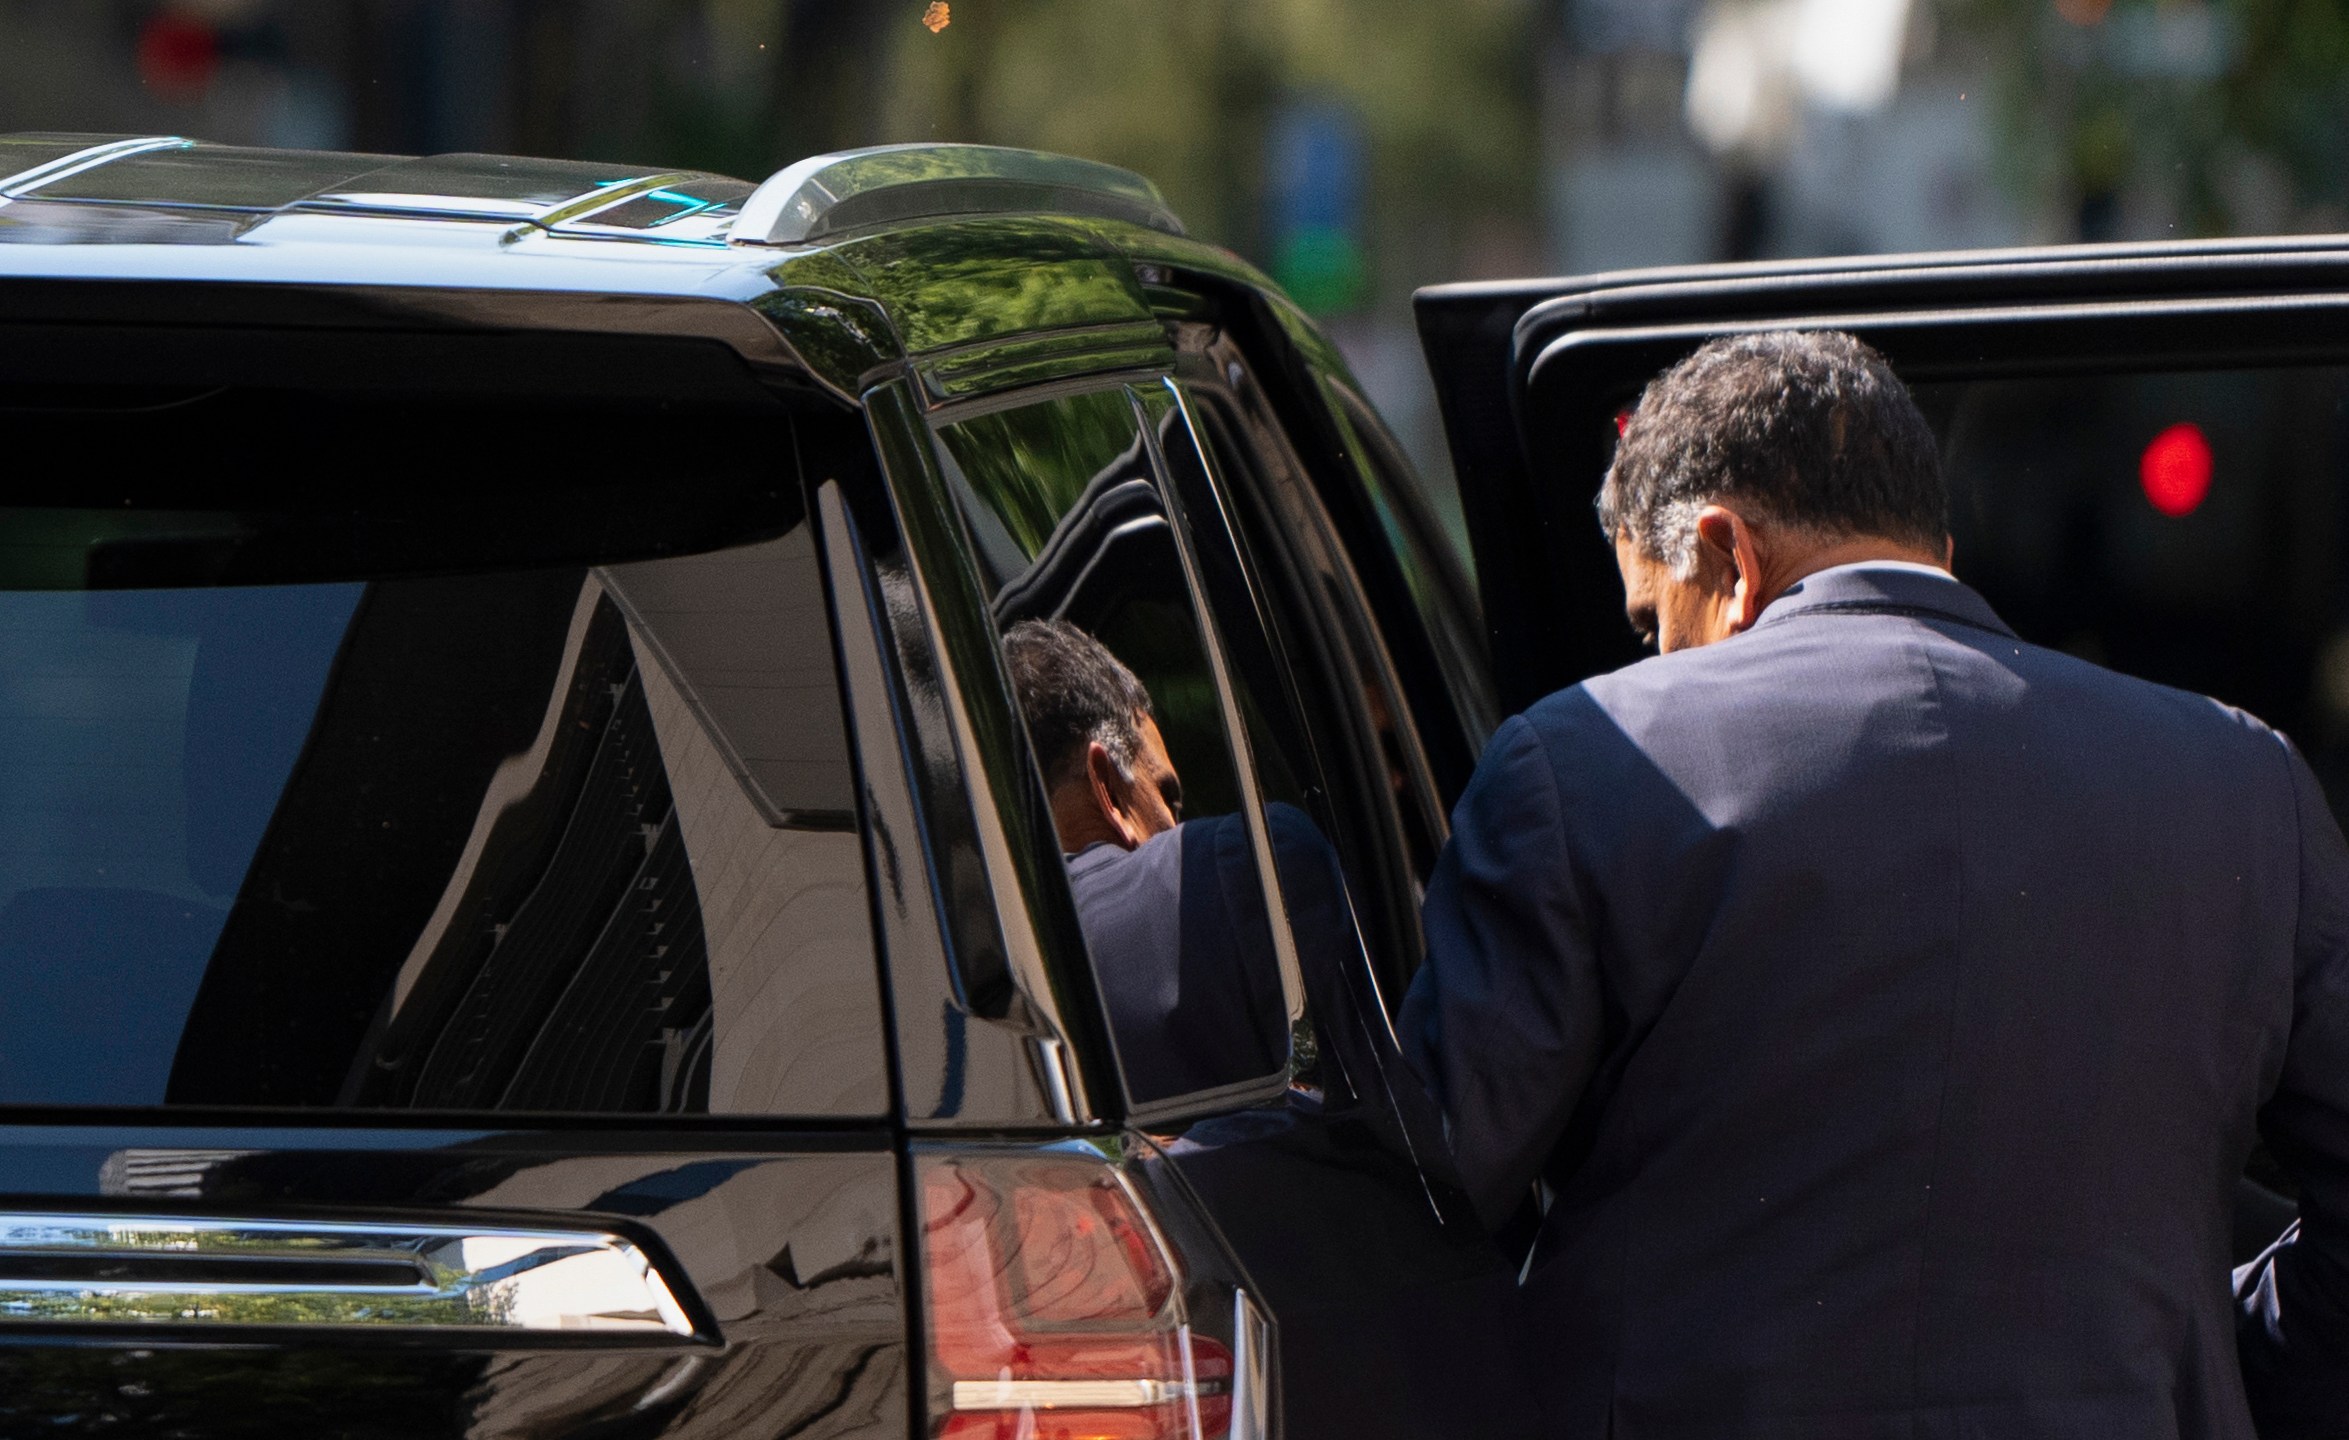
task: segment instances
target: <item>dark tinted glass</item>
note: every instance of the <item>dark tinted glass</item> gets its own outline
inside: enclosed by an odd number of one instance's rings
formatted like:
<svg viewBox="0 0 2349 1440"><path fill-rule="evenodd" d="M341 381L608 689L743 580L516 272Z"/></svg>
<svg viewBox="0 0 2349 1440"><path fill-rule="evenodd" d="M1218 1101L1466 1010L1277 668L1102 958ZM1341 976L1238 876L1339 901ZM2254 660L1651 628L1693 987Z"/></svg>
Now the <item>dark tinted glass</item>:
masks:
<svg viewBox="0 0 2349 1440"><path fill-rule="evenodd" d="M1959 576L1981 589L2020 634L2126 671L2238 704L2286 730L2305 749L2340 811L2349 801L2349 502L2349 369L2276 368L1923 384L1915 392L1943 441Z"/></svg>
<svg viewBox="0 0 2349 1440"><path fill-rule="evenodd" d="M0 1104L390 1106L482 1111L879 1113L887 1099L851 777L814 547L791 494L713 488L703 514L636 533L620 564L545 564L518 538L515 565L456 574L404 574L393 561L440 553L434 544L360 546L370 578L254 585L68 585L78 543L84 580L180 579L200 560L267 572L274 527L315 511L5 512L0 525L32 541L17 559L53 588L0 590L0 994ZM468 516L442 499L433 530L461 529ZM582 539L547 510L558 553ZM298 557L305 574L334 564L332 549Z"/></svg>
<svg viewBox="0 0 2349 1440"><path fill-rule="evenodd" d="M1312 797L1330 818L1360 915L1373 938L1374 969L1394 1002L1422 953L1417 904L1445 832L1418 734L1354 572L1325 513L1266 417L1252 416L1235 395L1203 390L1193 394L1200 431L1254 564L1265 613L1261 620L1226 621L1227 635L1254 623L1271 629L1286 654L1300 712L1337 793ZM1311 774L1300 738L1283 744L1259 738L1258 755L1296 753L1285 769ZM1278 767L1265 763L1267 781Z"/></svg>
<svg viewBox="0 0 2349 1440"><path fill-rule="evenodd" d="M982 415L940 429L949 482L990 587L995 620L1007 631L1024 621L1062 622L1106 650L1146 688L1154 727L1139 754L1094 789L1081 741L1067 754L1038 754L1130 1100L1140 1106L1284 1078L1290 1055L1290 1015L1266 899L1259 838L1244 804L1225 700L1192 597L1186 566L1132 396L1115 388ZM1100 797L1129 786L1139 831L1120 836Z"/></svg>

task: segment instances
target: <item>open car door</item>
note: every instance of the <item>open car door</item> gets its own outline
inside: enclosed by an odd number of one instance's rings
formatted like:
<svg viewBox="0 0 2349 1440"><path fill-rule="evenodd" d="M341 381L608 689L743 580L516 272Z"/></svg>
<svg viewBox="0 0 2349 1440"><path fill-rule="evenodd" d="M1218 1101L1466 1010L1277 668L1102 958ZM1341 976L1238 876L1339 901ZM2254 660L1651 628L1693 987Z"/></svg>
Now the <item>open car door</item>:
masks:
<svg viewBox="0 0 2349 1440"><path fill-rule="evenodd" d="M1880 349L1912 388L1941 442L1958 570L2026 638L2248 709L2293 736L2324 783L2337 815L2349 815L2349 351L2349 244L2317 239L1975 253L1623 273L1570 281L1441 287L1419 295L1419 322L1440 393L1470 528L1504 710L1637 658L1611 550L1591 512L1625 412L1651 377L1715 335L1774 329L1844 329ZM2239 1190L2235 1240L2238 1264L2275 1239L2297 1210L2288 1181L2258 1152Z"/></svg>
<svg viewBox="0 0 2349 1440"><path fill-rule="evenodd" d="M1432 287L1418 295L1418 316L1465 504L1504 710L1636 658L1611 555L1590 509L1614 446L1618 418L1656 373L1714 335L1770 329L1844 329L1878 347L1917 393L1944 446L1960 572L2031 639L2099 651L2097 659L2249 707L2308 745L2306 646L2323 644L2338 619L2311 591L2346 563L2337 535L2274 513L2301 495L2335 507L2336 453L2285 460L2289 442L2312 443L2328 424L2288 402L2349 358L2349 246L2335 238L1955 253L1621 272L1578 279ZM2184 491L2155 503L2142 492L2149 443L2173 425L2193 424L2212 449L2208 492L2183 514ZM2291 631L2291 656L2271 656L2257 680L2228 670L2221 615L2261 612L2260 650L2276 649L2278 627ZM2179 620L2201 641L2163 628L2153 620Z"/></svg>

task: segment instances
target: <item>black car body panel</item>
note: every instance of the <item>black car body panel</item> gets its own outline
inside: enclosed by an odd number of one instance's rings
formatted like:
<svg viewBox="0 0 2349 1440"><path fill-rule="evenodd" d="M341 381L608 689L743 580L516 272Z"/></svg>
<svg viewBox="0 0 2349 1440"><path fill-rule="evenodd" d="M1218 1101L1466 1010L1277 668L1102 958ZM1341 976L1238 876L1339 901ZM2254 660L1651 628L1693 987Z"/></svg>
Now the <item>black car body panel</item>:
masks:
<svg viewBox="0 0 2349 1440"><path fill-rule="evenodd" d="M0 1422L26 1434L64 1424L226 1435L308 1433L384 1436L535 1433L742 1434L745 1427L850 1436L900 1428L909 1378L894 1165L886 1133L763 1134L751 1148L714 1136L680 1149L676 1137L534 1132L15 1125L4 1136L12 1190L109 1214L255 1213L289 1217L439 1214L458 1221L579 1211L648 1236L698 1293L724 1343L692 1338L623 1345L303 1344L298 1324L276 1334L257 1326L235 1345L194 1345L132 1329L0 1347Z"/></svg>
<svg viewBox="0 0 2349 1440"><path fill-rule="evenodd" d="M904 1435L1088 1396L1209 1437L1514 1430L1513 1262L1466 1217L1385 1014L1416 958L1415 892L1493 714L1471 594L1335 351L1260 275L1119 197L995 188L811 245L731 235L757 187L699 173L475 156L284 155L147 137L0 138L0 399L43 464L11 495L0 598L30 636L0 669L0 722L31 736L41 784L88 796L83 825L138 875L92 873L26 799L0 815L45 866L0 879L0 978L18 997L0 1039L0 1429L179 1433ZM1172 576L1205 625L1242 776L1326 829L1361 926L1305 956L1276 907L1292 1053L1282 1074L1135 1103L996 643L999 620L939 437L975 414L1112 394L1149 430L1128 457L1185 558ZM1110 1384L969 1371L944 1254L1006 1233L937 1199L990 1191L1049 1236L1072 1195L1106 1216L1153 1310L1133 1333L1190 1368ZM148 729L79 731L40 706L31 652ZM70 777L136 750L163 801ZM1075 527L1069 545L1116 551L1115 527ZM998 195L1043 195L1032 211L973 213Z"/></svg>

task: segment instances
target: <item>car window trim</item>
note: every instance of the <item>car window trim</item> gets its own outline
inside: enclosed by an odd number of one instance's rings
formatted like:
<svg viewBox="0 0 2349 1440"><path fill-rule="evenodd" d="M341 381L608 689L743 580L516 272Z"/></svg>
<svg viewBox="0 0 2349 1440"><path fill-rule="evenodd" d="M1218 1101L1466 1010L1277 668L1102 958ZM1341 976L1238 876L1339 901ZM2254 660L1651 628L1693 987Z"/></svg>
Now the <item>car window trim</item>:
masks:
<svg viewBox="0 0 2349 1440"><path fill-rule="evenodd" d="M1185 512L1170 480L1168 464L1141 396L1146 389L1165 392L1179 410L1183 397L1165 370L1141 373L1111 372L1052 382L934 408L923 415L930 447L942 445L939 432L948 426L984 416L1087 395L1115 393L1124 397L1143 439L1154 482L1168 511L1188 595L1210 667L1240 787L1240 800L1269 913L1278 913L1279 921L1270 925L1290 1030L1284 1063L1279 1070L1228 1085L1137 1104L1127 1095L1112 1028L1092 973L1092 956L1078 929L1074 945L1054 952L1078 955L1101 1028L1096 1054L1107 1057L1126 1121L1140 1124L1189 1119L1271 1099L1286 1091L1297 1052L1296 1031L1304 1006L1303 981L1274 873L1269 838L1255 791L1255 770L1232 690L1228 666L1201 585ZM966 548L971 539L949 502L945 519ZM1020 762L1040 800L1043 780L1024 752ZM1075 904L1064 876L1055 900L1064 902L1073 925ZM967 563L962 566L972 595L983 590ZM993 671L1009 704L1009 688L998 663ZM1062 863L1056 838L1046 837L1053 861ZM929 464L938 465L933 447Z"/></svg>
<svg viewBox="0 0 2349 1440"><path fill-rule="evenodd" d="M1298 1052L1297 1033L1307 1018L1303 976L1263 812L1254 754L1237 700L1223 639L1203 584L1190 515L1172 476L1157 427L1137 386L1126 387L1161 496L1169 512L1173 534L1237 773L1238 797L1254 853L1284 999L1289 1038L1284 1066L1269 1076L1130 1107L1130 1118L1142 1121L1186 1118L1272 1098L1286 1091ZM1196 422L1174 377L1161 375L1155 389L1167 398L1196 447Z"/></svg>
<svg viewBox="0 0 2349 1440"><path fill-rule="evenodd" d="M1108 1026L1088 968L1069 965L1065 958L1075 927L1073 901L1050 891L1038 862L1034 799L1019 792L1024 764L1003 728L980 725L976 705L1000 706L1007 717L1014 713L988 608L968 552L968 537L948 495L937 451L936 421L924 413L908 382L900 378L867 392L865 404L910 562L907 567L924 642L933 659L943 737L958 765L972 841L993 902L982 928L994 931L996 955L1010 977L1017 1003L1002 1019L1030 1029L1036 1072L1060 1124L1093 1126L1110 1116L1123 1085L1105 1062ZM986 937L973 935L960 906L948 905L960 975L969 980ZM959 622L941 614L941 599L959 604ZM948 625L969 632L973 616L986 634L949 635Z"/></svg>
<svg viewBox="0 0 2349 1440"><path fill-rule="evenodd" d="M1154 385L1168 373L1156 366L1089 372L1083 375L1050 380L1023 387L933 404L921 413L932 431L991 415L1122 388Z"/></svg>
<svg viewBox="0 0 2349 1440"><path fill-rule="evenodd" d="M1341 787L1362 792L1387 783L1384 774L1364 772L1357 763L1380 748L1366 725L1341 744L1317 733L1302 718L1324 708L1306 703L1307 688L1319 693L1336 681L1336 690L1323 696L1330 709L1349 710L1343 676L1327 672L1330 666L1351 663L1332 656L1300 653L1283 635L1289 627L1274 618L1288 607L1278 604L1262 571L1281 556L1265 556L1251 535L1255 527L1238 525L1231 513L1237 478L1224 474L1200 428L1196 428L1209 485L1217 495L1252 610L1250 618L1272 656L1322 788L1330 794L1327 818L1347 835L1348 842L1371 850L1385 881L1417 884L1398 813L1391 822L1368 815L1357 825L1334 793ZM1337 535L1316 490L1302 479L1301 465L1295 487L1319 534L1315 540L1359 597L1353 607L1317 595L1323 587L1310 575L1298 576L1300 599L1309 614L1296 617L1293 623L1315 633L1305 639L1314 650L1368 648L1381 673L1371 679L1387 691L1407 761L1419 768L1409 783L1438 844L1449 834L1417 729L1417 717L1402 698L1401 683L1351 558ZM1182 381L1196 411L1245 410L1238 394L1220 383L1196 379ZM1411 954L1396 954L1394 982L1404 983L1419 959L1416 905L1411 905L1410 923L1396 939ZM1384 977L1386 968L1367 934L1363 937L1372 971ZM1382 1010L1400 1001L1383 978L1378 990ZM1377 911L1392 908L1375 897L1370 902ZM1359 917L1364 897L1355 897ZM1354 608L1352 617L1337 611Z"/></svg>

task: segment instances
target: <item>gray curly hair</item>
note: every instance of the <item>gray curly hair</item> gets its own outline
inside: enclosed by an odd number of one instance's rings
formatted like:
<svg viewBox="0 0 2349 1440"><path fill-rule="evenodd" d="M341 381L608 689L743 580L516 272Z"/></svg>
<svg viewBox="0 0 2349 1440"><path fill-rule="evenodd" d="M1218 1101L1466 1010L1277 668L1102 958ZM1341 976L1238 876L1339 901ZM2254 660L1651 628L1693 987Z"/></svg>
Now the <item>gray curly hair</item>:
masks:
<svg viewBox="0 0 2349 1440"><path fill-rule="evenodd" d="M1695 564L1695 519L1708 504L1740 500L1776 523L1826 536L1878 536L1937 550L1947 536L1947 502L1936 441L1916 402L1879 352L1847 333L1782 331L1713 339L1650 383L1629 417L1597 500L1598 517L1609 538L1628 537L1641 552L1686 578Z"/></svg>

